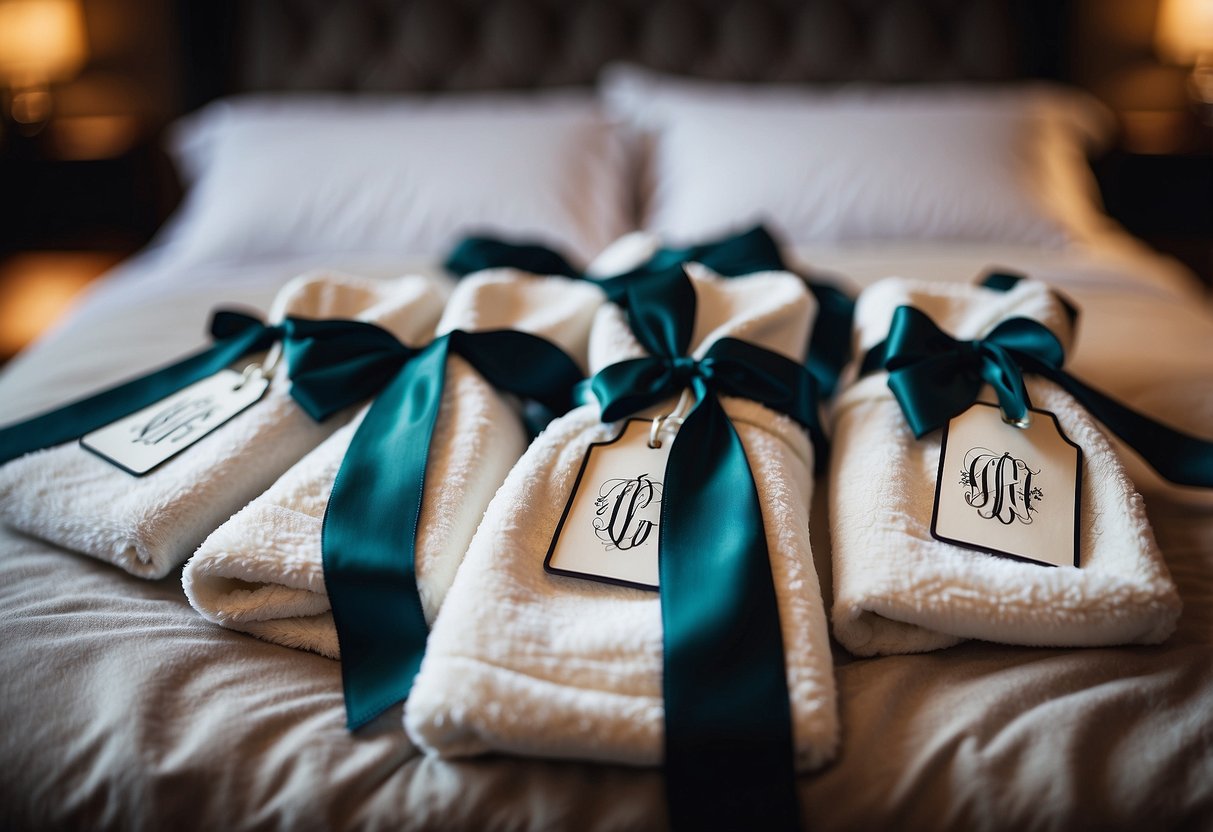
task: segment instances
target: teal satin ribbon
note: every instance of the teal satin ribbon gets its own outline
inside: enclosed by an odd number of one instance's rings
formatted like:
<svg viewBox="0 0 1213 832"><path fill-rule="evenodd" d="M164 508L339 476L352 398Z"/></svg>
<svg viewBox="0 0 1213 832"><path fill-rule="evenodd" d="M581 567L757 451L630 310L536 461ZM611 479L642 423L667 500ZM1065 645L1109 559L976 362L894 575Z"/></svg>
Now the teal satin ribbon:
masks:
<svg viewBox="0 0 1213 832"><path fill-rule="evenodd" d="M0 430L0 464L28 453L74 440L152 404L198 381L221 371L240 358L266 350L285 333L284 327L267 325L247 314L229 310L218 310L212 317L209 328L215 344L177 362L101 392Z"/></svg>
<svg viewBox="0 0 1213 832"><path fill-rule="evenodd" d="M1039 321L1014 317L999 324L984 338L963 342L943 332L926 314L909 305L896 308L887 339L867 353L860 369L865 373L881 369L889 371L888 383L916 437L922 438L974 404L985 382L992 385L1004 414L1011 419L1022 419L1030 406L1023 373L1041 375L1063 388L1114 434L1137 451L1152 468L1169 481L1186 486L1213 487L1213 442L1187 434L1147 418L1083 383L1062 369L1065 353L1058 338Z"/></svg>
<svg viewBox="0 0 1213 832"><path fill-rule="evenodd" d="M415 549L430 441L440 410L448 356L463 356L494 388L535 401L554 412L565 412L571 403L571 391L582 375L573 361L554 344L531 334L505 330L469 333L455 330L417 351L400 343L387 334L363 333L358 368L351 372L348 360L332 373L322 366L310 367L311 377L329 380L315 407L328 412L367 392L379 392L355 433L337 475L324 517L322 546L325 580L339 640L348 726L356 730L395 703L406 699L423 657L428 631L416 582ZM360 347L351 343L348 350L355 355ZM328 333L316 331L317 344Z"/></svg>
<svg viewBox="0 0 1213 832"><path fill-rule="evenodd" d="M513 268L538 274L558 275L591 281L602 288L609 301L626 307L628 287L660 275L680 274L684 262L698 261L721 275L738 276L761 271L788 270L776 241L764 226L759 225L742 232L689 247L660 249L648 261L625 273L607 277L594 276L579 271L562 255L541 245L528 243L514 244L487 237L469 237L458 244L445 262L446 269L459 276L490 268ZM842 369L850 359L850 336L855 302L834 285L806 279L806 284L815 297L819 308L808 352L808 367L817 381L818 392L824 399L833 396Z"/></svg>
<svg viewBox="0 0 1213 832"><path fill-rule="evenodd" d="M315 421L323 421L342 408L372 396L396 368L388 354L397 341L391 334L372 324L353 320L288 318L278 325L267 325L245 313L222 309L213 314L210 329L215 345L164 368L0 431L0 463L30 452L70 441L152 404L200 380L221 371L242 357L266 350L275 342L281 340L291 382L290 395Z"/></svg>
<svg viewBox="0 0 1213 832"><path fill-rule="evenodd" d="M721 339L699 361L686 355L694 326L696 303L693 287L684 274L670 274L628 288L631 328L650 355L608 366L594 376L590 386L602 405L603 421L614 421L692 388L700 399L679 430L666 467L660 531L660 593L663 627L663 691L665 707L665 767L668 804L674 828L794 829L798 826L792 722L778 609L758 494L743 445L717 397L722 394L750 398L797 420L820 440L815 382L804 366L757 346L734 339Z"/></svg>

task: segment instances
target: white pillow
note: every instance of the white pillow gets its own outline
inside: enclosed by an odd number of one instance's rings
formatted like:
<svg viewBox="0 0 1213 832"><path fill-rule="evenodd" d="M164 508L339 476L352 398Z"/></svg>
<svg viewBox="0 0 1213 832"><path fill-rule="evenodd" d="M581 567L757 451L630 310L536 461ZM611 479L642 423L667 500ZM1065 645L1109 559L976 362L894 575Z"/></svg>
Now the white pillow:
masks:
<svg viewBox="0 0 1213 832"><path fill-rule="evenodd" d="M757 222L769 223L788 243L911 239L1025 243L1053 247L1089 237L1104 225L1096 185L1086 160L1086 149L1110 133L1110 116L1094 100L1074 90L1041 84L1001 87L846 87L833 90L777 86L759 87L675 79L632 67L616 67L606 70L600 85L608 111L639 130L648 154L642 191L643 226L677 243L712 236Z"/></svg>
<svg viewBox="0 0 1213 832"><path fill-rule="evenodd" d="M182 261L192 263L349 252L441 256L465 233L485 233L535 239L587 259L633 225L626 156L618 136L587 96L479 95L427 99L419 97L258 96L218 101L179 123L173 137L177 159L186 180L194 185L166 236L169 249Z"/></svg>

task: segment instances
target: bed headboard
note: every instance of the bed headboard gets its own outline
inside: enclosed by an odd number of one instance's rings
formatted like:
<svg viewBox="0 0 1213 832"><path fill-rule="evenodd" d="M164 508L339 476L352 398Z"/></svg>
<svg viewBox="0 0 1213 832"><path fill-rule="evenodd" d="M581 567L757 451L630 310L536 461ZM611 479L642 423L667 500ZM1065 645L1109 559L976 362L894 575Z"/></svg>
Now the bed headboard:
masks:
<svg viewBox="0 0 1213 832"><path fill-rule="evenodd" d="M190 109L222 94L245 91L329 90L334 91L428 91L514 89L591 84L603 64L623 60L670 72L715 79L826 83L859 80L892 82L999 81L1029 77L1065 79L1068 3L1063 0L342 0L179 0L178 9L183 41L185 103Z"/></svg>

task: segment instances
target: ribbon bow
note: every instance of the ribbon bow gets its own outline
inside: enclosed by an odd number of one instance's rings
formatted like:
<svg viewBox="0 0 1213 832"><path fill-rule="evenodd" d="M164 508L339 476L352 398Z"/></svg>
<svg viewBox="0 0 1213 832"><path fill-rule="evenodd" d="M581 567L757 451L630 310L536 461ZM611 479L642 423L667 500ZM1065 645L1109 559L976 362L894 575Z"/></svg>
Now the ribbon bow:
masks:
<svg viewBox="0 0 1213 832"><path fill-rule="evenodd" d="M0 430L0 464L34 451L71 441L155 403L200 380L221 371L240 358L266 350L286 332L283 326L267 325L247 314L231 310L218 310L212 317L209 330L214 341L213 345L168 366Z"/></svg>
<svg viewBox="0 0 1213 832"><path fill-rule="evenodd" d="M758 494L741 440L718 399L720 393L752 398L797 420L818 437L815 383L805 367L760 347L734 339L721 339L698 361L686 355L695 319L695 292L686 275L679 272L629 287L629 309L632 331L652 355L607 366L590 383L602 406L602 420L613 421L692 387L701 398L680 428L666 467L660 536L660 592L663 626L663 680L667 795L674 826L685 828L795 828L798 815L794 779L792 727L779 616Z"/></svg>
<svg viewBox="0 0 1213 832"><path fill-rule="evenodd" d="M582 377L575 363L560 348L542 338L518 331L449 332L422 349L409 348L378 327L368 324L344 335L326 326L301 326L288 358L296 384L307 392L301 400L312 413L328 413L371 395L377 396L355 433L338 472L324 518L322 544L324 575L339 640L348 725L355 730L407 696L421 663L428 631L416 582L415 549L430 441L440 410L448 355L462 355L494 388L536 401L553 412L564 412L571 403L571 390Z"/></svg>
<svg viewBox="0 0 1213 832"><path fill-rule="evenodd" d="M592 282L603 290L608 300L622 306L628 305L628 288L659 276L680 275L684 263L692 261L699 262L721 275L738 276L761 271L788 270L777 243L765 227L759 225L743 232L688 247L659 249L648 261L625 273L604 277L584 273L574 267L563 255L538 244L514 244L487 237L468 237L458 244L445 262L446 269L459 276L490 268L513 268L538 274L559 275ZM806 280L806 284L817 300L819 311L809 349L808 365L823 398L833 395L842 369L850 358L850 332L855 302L833 285Z"/></svg>
<svg viewBox="0 0 1213 832"><path fill-rule="evenodd" d="M942 425L974 403L984 384L990 384L994 389L1005 418L1013 422L1020 422L1026 417L1030 402L1023 378L1024 369L1045 366L1057 371L1064 360L1064 349L1054 333L1038 321L1020 317L1005 320L983 338L967 341L956 340L942 331L928 316L914 307L902 306L895 310L882 358L874 349L864 362L880 363L889 373L889 386L900 405L915 436L919 438Z"/></svg>
<svg viewBox="0 0 1213 832"><path fill-rule="evenodd" d="M992 385L1005 418L1012 422L1023 420L1030 405L1023 375L1031 372L1059 385L1125 443L1136 450L1155 471L1175 484L1213 488L1213 442L1178 431L1140 414L1073 377L1063 369L1065 351L1056 336L1040 322L1022 317L1004 320L985 337L970 341L957 340L941 330L926 314L911 306L901 306L895 310L887 339L870 350L860 366L863 374L882 369L889 371L888 383L916 437L922 437L973 405L985 383Z"/></svg>

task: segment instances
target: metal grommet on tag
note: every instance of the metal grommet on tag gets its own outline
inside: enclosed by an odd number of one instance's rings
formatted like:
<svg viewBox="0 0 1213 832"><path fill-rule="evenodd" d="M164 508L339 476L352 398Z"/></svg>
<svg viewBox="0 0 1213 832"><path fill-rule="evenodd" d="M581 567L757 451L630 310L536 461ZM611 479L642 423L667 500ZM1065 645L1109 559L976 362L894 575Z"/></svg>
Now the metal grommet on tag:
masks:
<svg viewBox="0 0 1213 832"><path fill-rule="evenodd" d="M1029 429L1032 424L1031 410L1026 410L1022 419L1014 419L1008 416L1005 411L1000 408L1000 414L1003 422L1018 429L1025 430Z"/></svg>
<svg viewBox="0 0 1213 832"><path fill-rule="evenodd" d="M242 372L241 377L233 387L232 390L239 390L246 386L250 381L264 379L265 375L260 364L254 363L246 366Z"/></svg>
<svg viewBox="0 0 1213 832"><path fill-rule="evenodd" d="M279 364L283 353L281 342L275 342L270 348L262 362L249 364L244 368L240 381L233 389L238 390L242 388L251 380L272 380Z"/></svg>
<svg viewBox="0 0 1213 832"><path fill-rule="evenodd" d="M689 388L684 389L675 408L671 413L659 415L652 420L648 444L651 449L658 449L662 447L661 434L667 431L675 432L683 423L695 403L694 395Z"/></svg>

